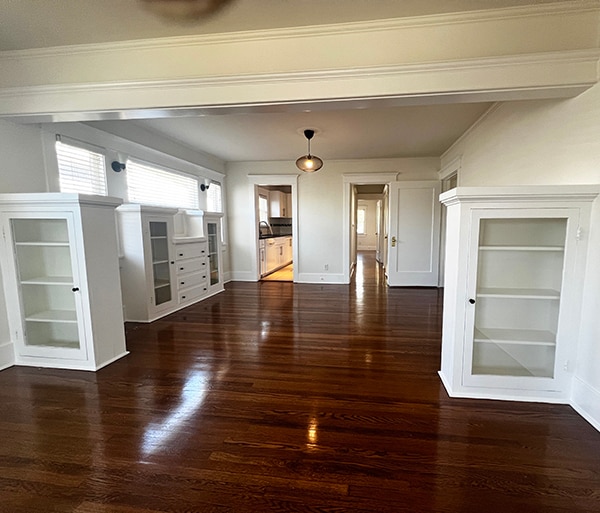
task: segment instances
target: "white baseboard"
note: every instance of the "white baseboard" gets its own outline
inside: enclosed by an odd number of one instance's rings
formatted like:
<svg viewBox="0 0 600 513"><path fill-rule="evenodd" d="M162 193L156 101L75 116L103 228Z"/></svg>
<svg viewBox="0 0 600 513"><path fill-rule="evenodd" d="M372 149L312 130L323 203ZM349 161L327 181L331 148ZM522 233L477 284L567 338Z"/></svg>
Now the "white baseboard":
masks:
<svg viewBox="0 0 600 513"><path fill-rule="evenodd" d="M228 281L237 281L256 282L257 278L255 274L251 272L239 271L232 271L230 274L230 280Z"/></svg>
<svg viewBox="0 0 600 513"><path fill-rule="evenodd" d="M345 274L341 274L324 272L325 273L300 273L297 278L297 283L327 284L348 284L348 282L344 275Z"/></svg>
<svg viewBox="0 0 600 513"><path fill-rule="evenodd" d="M0 344L0 370L13 366L15 364L14 345L12 341L11 341Z"/></svg>
<svg viewBox="0 0 600 513"><path fill-rule="evenodd" d="M378 249L373 245L368 245L364 246L358 245L357 248L358 251L362 250L369 251Z"/></svg>
<svg viewBox="0 0 600 513"><path fill-rule="evenodd" d="M600 431L600 390L593 387L575 375L572 380L571 397L570 406L579 414L593 426L596 430Z"/></svg>

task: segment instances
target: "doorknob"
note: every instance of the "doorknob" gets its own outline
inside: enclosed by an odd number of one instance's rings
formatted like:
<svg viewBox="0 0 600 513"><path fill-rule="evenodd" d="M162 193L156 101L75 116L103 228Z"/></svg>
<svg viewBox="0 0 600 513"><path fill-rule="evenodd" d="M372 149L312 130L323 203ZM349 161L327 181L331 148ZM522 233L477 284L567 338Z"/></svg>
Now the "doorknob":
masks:
<svg viewBox="0 0 600 513"><path fill-rule="evenodd" d="M394 236L392 236L391 242L391 246L394 247L396 246L396 237Z"/></svg>

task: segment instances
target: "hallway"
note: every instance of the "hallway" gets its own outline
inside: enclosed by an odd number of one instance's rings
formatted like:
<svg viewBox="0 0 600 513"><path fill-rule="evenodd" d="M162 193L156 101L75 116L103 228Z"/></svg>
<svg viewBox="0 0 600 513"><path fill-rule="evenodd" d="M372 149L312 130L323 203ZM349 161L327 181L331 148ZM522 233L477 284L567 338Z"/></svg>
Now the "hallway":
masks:
<svg viewBox="0 0 600 513"><path fill-rule="evenodd" d="M248 513L287 512L417 513L596 512L600 510L600 435L568 406L450 399L439 381L442 291L425 288L387 288L373 252L361 253L352 285L314 285L283 282L232 282L223 293L150 324L129 324L126 331L130 355L95 373L15 367L0 372L0 483L2 512L148 513L173 512Z"/></svg>

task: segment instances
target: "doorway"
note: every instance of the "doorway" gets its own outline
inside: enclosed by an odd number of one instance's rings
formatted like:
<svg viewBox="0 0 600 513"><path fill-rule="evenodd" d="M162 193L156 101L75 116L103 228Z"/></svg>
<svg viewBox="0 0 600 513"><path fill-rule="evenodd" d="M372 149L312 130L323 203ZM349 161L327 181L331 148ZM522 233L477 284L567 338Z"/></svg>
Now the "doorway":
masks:
<svg viewBox="0 0 600 513"><path fill-rule="evenodd" d="M353 275L354 281L374 280L379 282L380 277L384 275L386 262L387 218L387 194L388 188L387 184L366 184L364 185L354 185L355 200L354 204L355 232L356 250L353 258L355 267Z"/></svg>
<svg viewBox="0 0 600 513"><path fill-rule="evenodd" d="M250 175L249 179L255 207L255 220L254 225L256 229L255 246L255 269L257 281L284 281L293 282L297 281L298 265L298 237L297 214L297 175Z"/></svg>

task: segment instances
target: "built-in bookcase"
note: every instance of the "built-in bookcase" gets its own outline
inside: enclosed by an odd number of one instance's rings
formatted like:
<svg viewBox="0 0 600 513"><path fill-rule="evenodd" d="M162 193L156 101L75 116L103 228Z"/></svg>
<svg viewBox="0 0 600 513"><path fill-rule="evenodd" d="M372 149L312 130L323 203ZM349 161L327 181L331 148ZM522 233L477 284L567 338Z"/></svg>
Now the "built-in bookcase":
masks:
<svg viewBox="0 0 600 513"><path fill-rule="evenodd" d="M567 402L576 359L590 206L598 191L592 186L566 187L455 188L442 194L439 198L447 207L443 328L441 378L451 396Z"/></svg>
<svg viewBox="0 0 600 513"><path fill-rule="evenodd" d="M95 370L126 354L120 288L116 226L114 210L122 201L115 198L74 194L42 193L38 194L0 194L3 237L2 252L2 268L15 364L73 369Z"/></svg>

